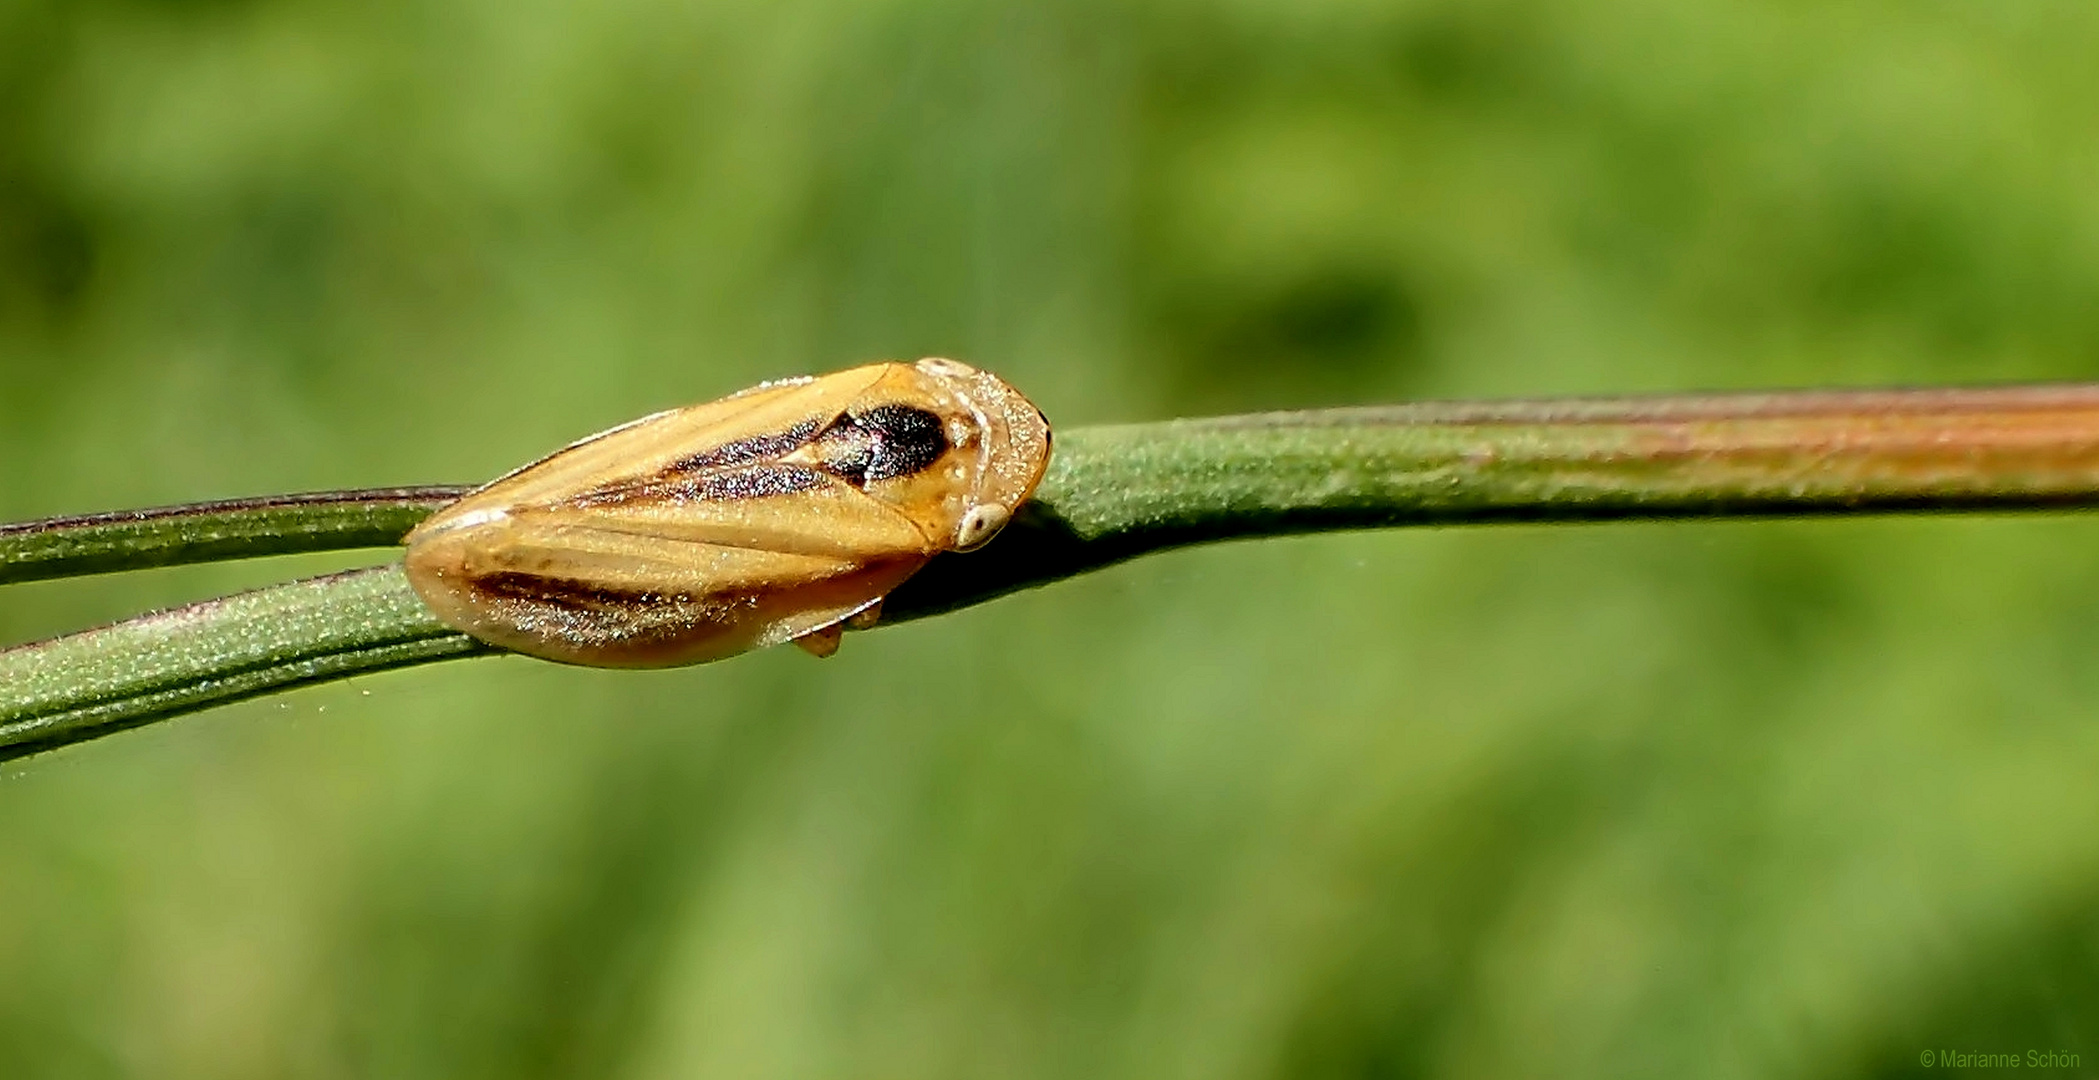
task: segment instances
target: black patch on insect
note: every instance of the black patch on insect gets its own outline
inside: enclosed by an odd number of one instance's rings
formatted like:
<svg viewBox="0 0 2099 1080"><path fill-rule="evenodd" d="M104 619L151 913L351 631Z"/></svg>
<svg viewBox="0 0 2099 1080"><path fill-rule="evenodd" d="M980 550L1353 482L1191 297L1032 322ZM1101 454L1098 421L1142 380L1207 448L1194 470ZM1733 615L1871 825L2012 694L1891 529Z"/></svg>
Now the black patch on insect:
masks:
<svg viewBox="0 0 2099 1080"><path fill-rule="evenodd" d="M670 463L666 468L667 473L695 471L743 464L779 456L805 445L817 434L820 420L809 419L776 434L751 436L723 443Z"/></svg>
<svg viewBox="0 0 2099 1080"><path fill-rule="evenodd" d="M665 485L674 495L701 500L743 500L790 494L824 487L829 481L823 474L807 467L776 464L763 464L702 474L689 480Z"/></svg>
<svg viewBox="0 0 2099 1080"><path fill-rule="evenodd" d="M582 612L604 612L662 603L672 599L664 594L648 590L615 589L564 578L549 577L520 571L501 571L475 577L471 581L472 587L492 597L547 604Z"/></svg>
<svg viewBox="0 0 2099 1080"><path fill-rule="evenodd" d="M567 505L582 508L622 505L637 502L673 502L745 500L798 493L823 487L831 481L821 472L807 467L769 462L682 475L669 474L654 480L597 489L572 498Z"/></svg>
<svg viewBox="0 0 2099 1080"><path fill-rule="evenodd" d="M857 486L886 479L912 475L933 465L950 449L943 422L935 413L912 406L893 404L874 407L858 414L845 414L811 442L823 469Z"/></svg>

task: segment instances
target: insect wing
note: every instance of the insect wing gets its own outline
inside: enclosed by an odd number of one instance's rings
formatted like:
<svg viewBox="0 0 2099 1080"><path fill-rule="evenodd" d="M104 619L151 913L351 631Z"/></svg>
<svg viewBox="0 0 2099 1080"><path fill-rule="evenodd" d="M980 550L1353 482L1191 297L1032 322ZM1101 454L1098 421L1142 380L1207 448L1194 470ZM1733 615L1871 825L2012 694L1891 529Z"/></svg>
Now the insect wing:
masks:
<svg viewBox="0 0 2099 1080"><path fill-rule="evenodd" d="M551 659L620 667L698 662L786 640L863 610L918 568L937 548L911 516L796 454L886 376L911 369L879 364L818 379L760 388L712 403L668 412L595 436L494 482L442 511L409 537L410 578L441 616L488 641Z"/></svg>
<svg viewBox="0 0 2099 1080"><path fill-rule="evenodd" d="M514 650L555 660L606 666L656 666L698 662L779 643L846 618L880 598L923 564L925 556L907 554L862 560L730 546L605 530L544 515L526 515L491 523L471 536L436 536L422 557L426 566L449 566L453 587L423 592L441 616L481 638Z"/></svg>
<svg viewBox="0 0 2099 1080"><path fill-rule="evenodd" d="M663 412L596 434L495 480L441 511L430 525L483 511L556 504L582 491L645 483L682 464L689 470L754 461L777 455L835 419L854 398L881 378L883 364L811 379L793 380L754 388L716 401Z"/></svg>

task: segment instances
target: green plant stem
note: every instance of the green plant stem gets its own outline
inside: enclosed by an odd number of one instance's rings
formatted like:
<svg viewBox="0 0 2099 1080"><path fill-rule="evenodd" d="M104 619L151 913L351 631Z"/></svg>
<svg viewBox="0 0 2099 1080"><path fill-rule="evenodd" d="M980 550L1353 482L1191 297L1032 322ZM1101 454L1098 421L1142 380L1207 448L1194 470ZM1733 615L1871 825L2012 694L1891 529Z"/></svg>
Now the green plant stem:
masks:
<svg viewBox="0 0 2099 1080"><path fill-rule="evenodd" d="M181 607L0 653L0 760L38 752L186 712L299 685L492 650L438 623L409 589L398 563L314 578Z"/></svg>
<svg viewBox="0 0 2099 1080"><path fill-rule="evenodd" d="M1051 470L1027 510L982 552L940 556L885 602L886 623L933 615L1163 549L1224 539L1398 525L2076 508L2099 505L2099 385L1958 390L1835 392L1486 404L1437 404L1260 415L1089 429L1060 434ZM444 627L415 599L397 565L263 589L0 652L0 758L21 755L269 690L387 668L492 651ZM266 527L229 529L257 542L218 549L242 554L390 543L430 506L398 501L377 512L384 529L315 496L310 518L274 499L251 504L300 537L297 548L271 547ZM197 551L169 524L146 535L157 556L141 564L103 553L40 563L74 572L177 561L166 554Z"/></svg>
<svg viewBox="0 0 2099 1080"><path fill-rule="evenodd" d="M1034 503L984 552L939 557L884 602L886 621L943 612L1155 551L1216 540L1405 525L1849 515L1892 512L2021 511L2099 507L2099 383L1967 389L1837 391L1411 405L1262 414L1087 429L1059 436L1055 459Z"/></svg>
<svg viewBox="0 0 2099 1080"><path fill-rule="evenodd" d="M291 495L49 519L0 526L0 583L218 560L394 544L423 517L468 490L460 487L412 487Z"/></svg>

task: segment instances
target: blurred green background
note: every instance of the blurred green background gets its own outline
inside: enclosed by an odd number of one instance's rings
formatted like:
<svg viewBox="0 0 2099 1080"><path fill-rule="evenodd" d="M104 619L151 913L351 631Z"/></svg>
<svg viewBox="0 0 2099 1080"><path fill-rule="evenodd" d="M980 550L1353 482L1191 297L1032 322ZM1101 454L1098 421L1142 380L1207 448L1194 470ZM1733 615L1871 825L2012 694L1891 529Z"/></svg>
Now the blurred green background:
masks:
<svg viewBox="0 0 2099 1080"><path fill-rule="evenodd" d="M1921 1050L2099 1052L2099 519L2055 517L1401 531L1229 545L1162 556L943 618L855 637L828 663L782 649L699 669L621 675L498 658L376 676L225 709L0 768L0 1070L10 1077L1824 1077L1919 1075ZM1406 398L2099 377L2099 17L2090 3L1215 0L669 2L665 0L0 0L0 519L329 487L478 481L596 428L780 375L938 353L993 367L1065 425ZM375 558L361 554L16 586L0 594L0 642Z"/></svg>

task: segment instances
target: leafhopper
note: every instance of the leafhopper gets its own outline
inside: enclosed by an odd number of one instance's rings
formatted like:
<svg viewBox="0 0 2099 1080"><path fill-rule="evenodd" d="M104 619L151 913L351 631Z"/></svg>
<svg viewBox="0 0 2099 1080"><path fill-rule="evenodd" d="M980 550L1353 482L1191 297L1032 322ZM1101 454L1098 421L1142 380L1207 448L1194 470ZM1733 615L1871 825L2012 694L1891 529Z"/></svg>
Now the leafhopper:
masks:
<svg viewBox="0 0 2099 1080"><path fill-rule="evenodd" d="M843 627L871 622L883 597L940 552L973 550L990 540L1034 490L1049 462L1051 430L1039 410L1003 380L956 361L932 358L766 383L714 402L657 413L585 439L473 491L423 522L407 536L406 571L416 591L447 625L502 648L559 662L608 667L657 667L698 663L792 640L821 656L835 650Z"/></svg>

